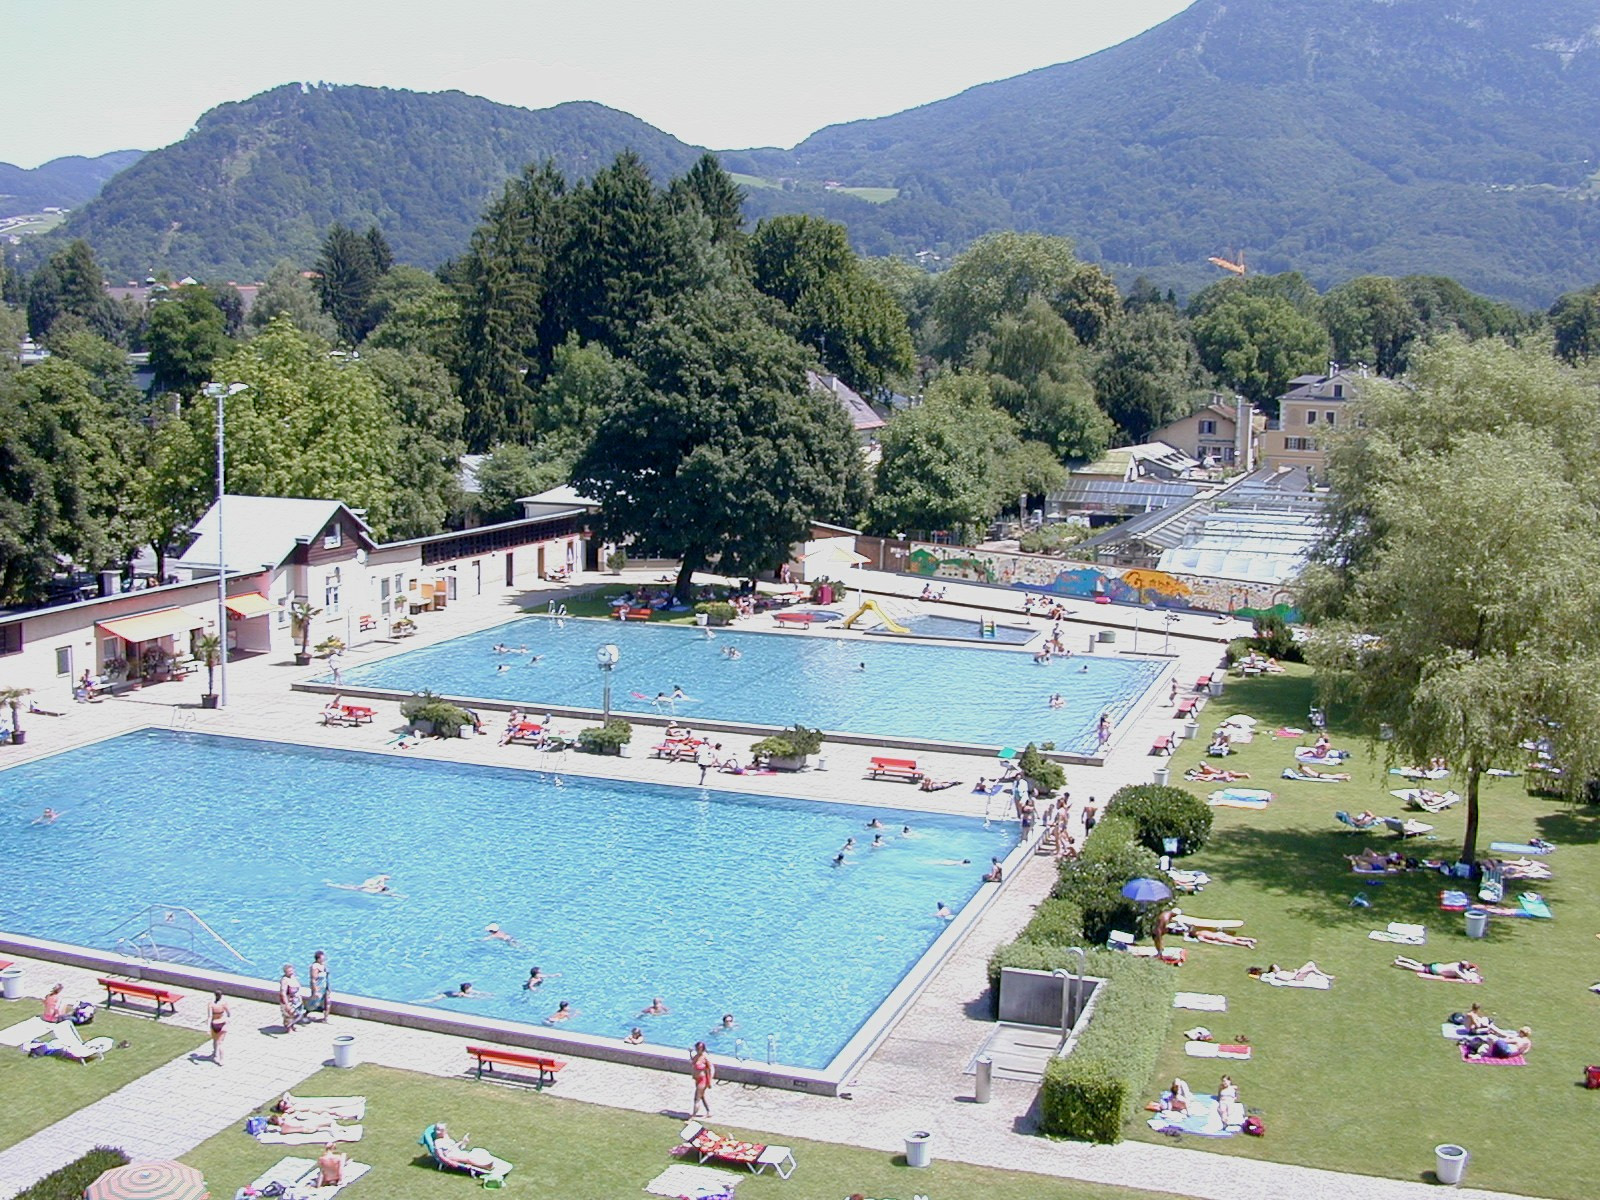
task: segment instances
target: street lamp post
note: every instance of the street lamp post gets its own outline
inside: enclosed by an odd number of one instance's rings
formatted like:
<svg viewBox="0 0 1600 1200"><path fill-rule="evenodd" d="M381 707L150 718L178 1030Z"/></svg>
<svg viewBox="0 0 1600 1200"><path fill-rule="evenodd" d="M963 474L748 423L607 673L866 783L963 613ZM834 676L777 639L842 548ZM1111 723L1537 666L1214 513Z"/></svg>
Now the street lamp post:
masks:
<svg viewBox="0 0 1600 1200"><path fill-rule="evenodd" d="M612 673L621 656L617 646L613 644L604 644L596 650L597 663L603 674L603 724L609 723L611 715L612 691Z"/></svg>
<svg viewBox="0 0 1600 1200"><path fill-rule="evenodd" d="M204 393L215 399L217 407L217 430L216 435L217 457L217 501L216 505L218 570L218 603L217 622L219 645L217 686L217 707L221 709L227 706L227 665L228 659L226 585L226 557L224 552L225 442L225 409L226 399L248 388L249 384L237 383L226 385L212 383L205 386Z"/></svg>
<svg viewBox="0 0 1600 1200"><path fill-rule="evenodd" d="M1163 646L1163 654L1167 656L1170 652L1170 640L1173 625L1179 620L1176 614L1169 612L1164 614L1165 630L1165 634Z"/></svg>

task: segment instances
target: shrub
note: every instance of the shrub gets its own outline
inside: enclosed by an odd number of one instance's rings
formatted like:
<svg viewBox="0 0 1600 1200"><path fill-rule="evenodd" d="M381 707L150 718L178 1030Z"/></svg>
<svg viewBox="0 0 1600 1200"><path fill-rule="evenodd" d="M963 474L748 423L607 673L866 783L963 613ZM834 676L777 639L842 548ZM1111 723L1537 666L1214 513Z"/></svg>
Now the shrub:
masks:
<svg viewBox="0 0 1600 1200"><path fill-rule="evenodd" d="M1018 769L1029 784L1032 790L1042 796L1047 796L1062 789L1066 782L1066 774L1061 765L1044 757L1035 744L1030 742L1018 760Z"/></svg>
<svg viewBox="0 0 1600 1200"><path fill-rule="evenodd" d="M590 753L608 755L619 755L621 746L631 741L632 729L631 723L621 718L610 718L603 726L583 728L578 735L578 743L581 750Z"/></svg>
<svg viewBox="0 0 1600 1200"><path fill-rule="evenodd" d="M1055 946L1079 945L1083 942L1082 911L1076 904L1064 899L1048 898L1038 905L1033 916L1018 935L1017 941Z"/></svg>
<svg viewBox="0 0 1600 1200"><path fill-rule="evenodd" d="M97 1146L84 1155L46 1175L16 1195L16 1200L80 1200L85 1190L107 1170L127 1164L130 1160L129 1156L119 1148Z"/></svg>
<svg viewBox="0 0 1600 1200"><path fill-rule="evenodd" d="M735 619L736 611L732 604L724 601L710 601L698 603L694 606L694 610L697 614L706 616L709 622L715 622L723 624L731 623Z"/></svg>
<svg viewBox="0 0 1600 1200"><path fill-rule="evenodd" d="M1231 666L1251 654L1254 650L1252 639L1240 637L1230 640L1227 644L1225 652L1226 665Z"/></svg>
<svg viewBox="0 0 1600 1200"><path fill-rule="evenodd" d="M1124 885L1134 878L1151 878L1171 883L1160 869L1156 855L1131 841L1132 825L1109 817L1097 824L1078 861L1065 863L1051 896L1074 904L1081 913L1083 936L1092 945L1103 945L1114 930L1148 936L1161 906L1131 902L1120 894Z"/></svg>
<svg viewBox="0 0 1600 1200"><path fill-rule="evenodd" d="M628 556L623 548L617 547L606 557L606 566L611 572L620 574L626 568L628 561Z"/></svg>
<svg viewBox="0 0 1600 1200"><path fill-rule="evenodd" d="M442 738L460 737L462 728L471 724L471 716L462 708L424 689L401 703L401 715L412 724L425 723L431 726L434 736Z"/></svg>
<svg viewBox="0 0 1600 1200"><path fill-rule="evenodd" d="M1000 974L1005 967L1046 971L1077 966L1076 956L1068 953L1066 946L1020 941L999 946L991 955L988 964L992 1014L997 1017Z"/></svg>
<svg viewBox="0 0 1600 1200"><path fill-rule="evenodd" d="M1085 540L1090 536L1092 531L1088 526L1069 523L1052 523L1024 532L1019 539L1019 548L1025 554L1059 554Z"/></svg>
<svg viewBox="0 0 1600 1200"><path fill-rule="evenodd" d="M1090 1022L1067 1059L1053 1059L1047 1066L1041 1091L1041 1133L1099 1143L1113 1143L1121 1140L1123 1124L1137 1111L1152 1075L1171 1019L1175 976L1170 968L1154 961L1106 952L1092 953L1089 973L1106 978Z"/></svg>
<svg viewBox="0 0 1600 1200"><path fill-rule="evenodd" d="M1162 853L1164 839L1177 838L1179 843L1178 854L1194 854L1206 844L1213 825L1213 811L1203 800L1182 788L1152 784L1126 785L1111 796L1107 806L1107 815L1123 817L1134 824L1134 840L1153 852Z"/></svg>
<svg viewBox="0 0 1600 1200"><path fill-rule="evenodd" d="M760 740L751 746L752 755L764 758L803 758L808 755L817 753L824 741L823 732L819 729L809 729L800 724L796 724L776 734Z"/></svg>

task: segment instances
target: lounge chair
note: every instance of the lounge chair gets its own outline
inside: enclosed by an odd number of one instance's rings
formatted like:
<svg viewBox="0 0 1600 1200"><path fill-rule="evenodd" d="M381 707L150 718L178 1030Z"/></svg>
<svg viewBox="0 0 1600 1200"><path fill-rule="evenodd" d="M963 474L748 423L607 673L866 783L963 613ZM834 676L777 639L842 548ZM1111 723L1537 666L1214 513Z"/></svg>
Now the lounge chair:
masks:
<svg viewBox="0 0 1600 1200"><path fill-rule="evenodd" d="M1376 818L1364 822L1358 821L1346 811L1336 811L1335 816L1337 821L1356 832L1365 832L1373 830L1384 822L1385 818Z"/></svg>
<svg viewBox="0 0 1600 1200"><path fill-rule="evenodd" d="M1440 793L1421 788L1397 790L1390 793L1405 801L1408 808L1433 813L1440 812L1460 802L1461 797L1458 792L1450 791Z"/></svg>
<svg viewBox="0 0 1600 1200"><path fill-rule="evenodd" d="M103 1059L106 1052L115 1047L115 1040L108 1036L100 1036L84 1041L81 1037L76 1026L69 1021L61 1021L54 1025L54 1041L66 1056L76 1061L86 1063L95 1058Z"/></svg>
<svg viewBox="0 0 1600 1200"><path fill-rule="evenodd" d="M436 1125L429 1125L421 1134L419 1140L438 1168L462 1171L474 1178L489 1177L503 1179L513 1168L513 1164L491 1155L491 1166L485 1167L461 1160L446 1159L436 1147Z"/></svg>
<svg viewBox="0 0 1600 1200"><path fill-rule="evenodd" d="M1381 819L1387 828L1404 839L1431 833L1435 827L1413 819L1403 819L1392 817L1385 817Z"/></svg>
<svg viewBox="0 0 1600 1200"><path fill-rule="evenodd" d="M797 1165L789 1147L740 1141L716 1134L696 1121L690 1120L680 1132L680 1142L698 1155L701 1164L714 1160L745 1164L753 1174L761 1174L771 1165L782 1179L788 1179Z"/></svg>

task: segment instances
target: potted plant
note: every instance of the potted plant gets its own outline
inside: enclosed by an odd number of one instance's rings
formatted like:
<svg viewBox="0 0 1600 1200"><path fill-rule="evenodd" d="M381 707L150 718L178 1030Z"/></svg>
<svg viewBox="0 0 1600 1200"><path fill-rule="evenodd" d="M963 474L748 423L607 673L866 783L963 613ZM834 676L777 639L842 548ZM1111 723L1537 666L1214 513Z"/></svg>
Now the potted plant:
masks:
<svg viewBox="0 0 1600 1200"><path fill-rule="evenodd" d="M627 565L628 557L625 550L618 546L606 557L606 566L611 573L620 575Z"/></svg>
<svg viewBox="0 0 1600 1200"><path fill-rule="evenodd" d="M216 635L204 635L195 641L195 652L207 669L207 682L206 691L201 698L202 708L213 709L218 706L218 697L215 693L214 680L215 667L220 660L222 649L221 639Z"/></svg>
<svg viewBox="0 0 1600 1200"><path fill-rule="evenodd" d="M121 677L126 678L130 665L126 657L116 656L105 661L103 669L109 677Z"/></svg>
<svg viewBox="0 0 1600 1200"><path fill-rule="evenodd" d="M398 618L391 623L391 631L394 637L410 637L416 632L416 622L408 616L403 616Z"/></svg>
<svg viewBox="0 0 1600 1200"><path fill-rule="evenodd" d="M425 690L410 697L401 703L401 714L418 734L446 738L459 737L463 728L471 723L471 716L463 709L429 691Z"/></svg>
<svg viewBox="0 0 1600 1200"><path fill-rule="evenodd" d="M797 723L780 732L754 743L751 748L752 756L771 769L778 770L798 771L804 769L807 756L818 752L825 738L820 729L810 729Z"/></svg>
<svg viewBox="0 0 1600 1200"><path fill-rule="evenodd" d="M299 642L299 649L296 653L295 660L297 666L310 666L312 656L308 648L312 620L323 610L313 606L307 598L297 597L290 606L291 634Z"/></svg>
<svg viewBox="0 0 1600 1200"><path fill-rule="evenodd" d="M337 636L329 636L317 644L314 649L316 655L325 659L330 659L335 655L342 652L345 648L344 640Z"/></svg>
<svg viewBox="0 0 1600 1200"><path fill-rule="evenodd" d="M704 624L715 626L726 626L731 625L736 615L736 611L733 605L724 601L712 601L695 604L695 611L698 616L705 617Z"/></svg>
<svg viewBox="0 0 1600 1200"><path fill-rule="evenodd" d="M622 718L612 717L602 726L585 728L579 731L578 743L581 750L590 753L606 755L621 755L622 747L632 740L632 724Z"/></svg>
<svg viewBox="0 0 1600 1200"><path fill-rule="evenodd" d="M11 740L14 745L22 745L25 741L25 732L20 725L20 710L22 700L33 692L32 688L17 686L0 687L0 702L9 706L12 726Z"/></svg>

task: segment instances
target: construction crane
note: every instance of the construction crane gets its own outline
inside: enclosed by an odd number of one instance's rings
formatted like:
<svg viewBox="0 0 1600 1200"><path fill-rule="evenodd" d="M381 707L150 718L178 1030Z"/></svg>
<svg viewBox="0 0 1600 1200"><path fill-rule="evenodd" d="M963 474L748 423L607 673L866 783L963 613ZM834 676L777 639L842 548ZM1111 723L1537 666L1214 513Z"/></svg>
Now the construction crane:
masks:
<svg viewBox="0 0 1600 1200"><path fill-rule="evenodd" d="M1236 250L1233 260L1214 255L1208 259L1210 263L1224 270L1240 276L1246 275L1247 271L1244 253Z"/></svg>

